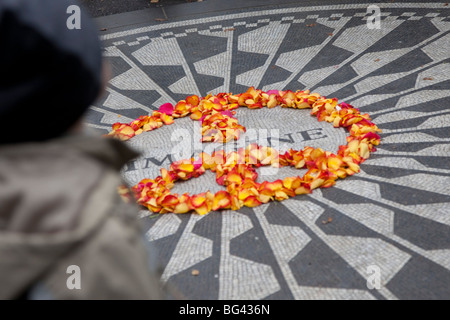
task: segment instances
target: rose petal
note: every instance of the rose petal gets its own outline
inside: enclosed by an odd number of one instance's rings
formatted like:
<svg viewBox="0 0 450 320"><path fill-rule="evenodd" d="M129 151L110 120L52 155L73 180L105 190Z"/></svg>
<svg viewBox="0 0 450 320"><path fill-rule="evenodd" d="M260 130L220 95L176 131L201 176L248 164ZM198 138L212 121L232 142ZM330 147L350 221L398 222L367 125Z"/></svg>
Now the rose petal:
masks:
<svg viewBox="0 0 450 320"><path fill-rule="evenodd" d="M244 205L248 207L256 207L260 205L261 205L261 201L255 196L250 196L246 198L244 202Z"/></svg>
<svg viewBox="0 0 450 320"><path fill-rule="evenodd" d="M174 108L172 104L170 103L166 103L162 105L161 105L159 109L159 112L166 114L171 116L173 114Z"/></svg>
<svg viewBox="0 0 450 320"><path fill-rule="evenodd" d="M195 210L197 214L202 215L206 215L210 211L208 207L205 202L205 204L203 204L203 205L199 207L194 209Z"/></svg>
<svg viewBox="0 0 450 320"><path fill-rule="evenodd" d="M199 104L200 100L200 98L196 95L192 95L194 96L190 96L186 98L186 101L187 103L192 105L193 106L197 106Z"/></svg>
<svg viewBox="0 0 450 320"><path fill-rule="evenodd" d="M229 193L226 191L221 190L216 193L214 197L212 209L214 210L225 209L229 208L231 205L231 199Z"/></svg>
<svg viewBox="0 0 450 320"><path fill-rule="evenodd" d="M182 202L175 206L175 207L173 212L177 214L181 214L189 212L191 210L187 202Z"/></svg>
<svg viewBox="0 0 450 320"><path fill-rule="evenodd" d="M179 204L179 202L178 197L177 197L173 195L168 195L161 201L161 205L164 206L174 206L178 204Z"/></svg>
<svg viewBox="0 0 450 320"><path fill-rule="evenodd" d="M170 115L163 113L160 115L160 119L162 120L164 124L169 125L174 123L174 122L173 118Z"/></svg>
<svg viewBox="0 0 450 320"><path fill-rule="evenodd" d="M191 205L194 209L199 208L206 202L206 197L205 199L204 194L200 194L196 195L193 195L190 199L190 201L189 201Z"/></svg>
<svg viewBox="0 0 450 320"><path fill-rule="evenodd" d="M233 115L231 111L227 110L223 111L220 113L223 115L225 115L229 117L233 117Z"/></svg>
<svg viewBox="0 0 450 320"><path fill-rule="evenodd" d="M229 173L226 177L226 181L231 184L232 183L240 185L242 183L242 179L240 175L235 173Z"/></svg>

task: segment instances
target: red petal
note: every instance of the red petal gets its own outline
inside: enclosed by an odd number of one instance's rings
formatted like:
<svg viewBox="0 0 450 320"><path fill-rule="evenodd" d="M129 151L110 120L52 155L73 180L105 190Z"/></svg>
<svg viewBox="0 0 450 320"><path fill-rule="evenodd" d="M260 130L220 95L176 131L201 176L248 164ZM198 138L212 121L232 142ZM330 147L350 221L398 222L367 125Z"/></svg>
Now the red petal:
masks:
<svg viewBox="0 0 450 320"><path fill-rule="evenodd" d="M228 116L229 117L233 117L233 114L228 110L224 110L226 111L222 111L221 114L224 115Z"/></svg>
<svg viewBox="0 0 450 320"><path fill-rule="evenodd" d="M164 113L168 115L172 115L174 110L174 108L172 104L170 103L166 103L162 105L161 105L159 109L159 112Z"/></svg>

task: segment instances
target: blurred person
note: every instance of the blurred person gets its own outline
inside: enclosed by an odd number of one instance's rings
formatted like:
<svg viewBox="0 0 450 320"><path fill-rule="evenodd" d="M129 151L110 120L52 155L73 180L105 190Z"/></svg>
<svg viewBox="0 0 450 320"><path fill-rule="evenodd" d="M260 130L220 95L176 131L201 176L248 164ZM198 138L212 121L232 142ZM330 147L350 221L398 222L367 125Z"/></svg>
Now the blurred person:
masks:
<svg viewBox="0 0 450 320"><path fill-rule="evenodd" d="M103 90L107 79L107 69L102 61L100 42L95 27L89 17L81 10L81 29L67 28L68 7L78 3L66 0L0 0L0 263L0 299L160 299L164 297L159 280L160 274L153 252L144 238L138 217L138 209L133 202L119 194L123 182L119 172L123 165L138 155L121 141L85 133L82 123L82 116Z"/></svg>

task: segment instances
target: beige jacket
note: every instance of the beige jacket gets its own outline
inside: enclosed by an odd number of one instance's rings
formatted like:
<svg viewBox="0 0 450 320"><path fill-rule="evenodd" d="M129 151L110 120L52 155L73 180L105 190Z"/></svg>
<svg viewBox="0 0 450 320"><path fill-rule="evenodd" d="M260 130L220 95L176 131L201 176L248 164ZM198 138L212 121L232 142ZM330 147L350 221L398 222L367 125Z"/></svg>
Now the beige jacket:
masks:
<svg viewBox="0 0 450 320"><path fill-rule="evenodd" d="M34 299L163 299L158 272L149 266L148 242L144 239L137 215L137 206L126 202L118 195L117 187L123 183L118 171L128 161L138 155L119 140L79 135L61 138L50 142L5 146L0 146L0 299L14 299L25 296ZM79 267L79 273L69 266Z"/></svg>

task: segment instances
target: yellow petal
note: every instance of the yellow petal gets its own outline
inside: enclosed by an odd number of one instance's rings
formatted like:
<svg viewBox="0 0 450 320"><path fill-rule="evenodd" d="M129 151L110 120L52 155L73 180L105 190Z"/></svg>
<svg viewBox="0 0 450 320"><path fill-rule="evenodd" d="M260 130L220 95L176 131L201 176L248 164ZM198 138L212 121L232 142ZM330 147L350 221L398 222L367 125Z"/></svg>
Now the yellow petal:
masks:
<svg viewBox="0 0 450 320"><path fill-rule="evenodd" d="M312 183L311 181L310 188L311 190L315 189L321 186L325 181L324 179L318 178L320 179L315 179Z"/></svg>
<svg viewBox="0 0 450 320"><path fill-rule="evenodd" d="M260 205L261 203L256 196L248 196L244 202L244 205L248 207L255 207Z"/></svg>
<svg viewBox="0 0 450 320"><path fill-rule="evenodd" d="M193 209L200 215L207 215L205 214L209 213L209 211L208 206L205 204L200 207Z"/></svg>

